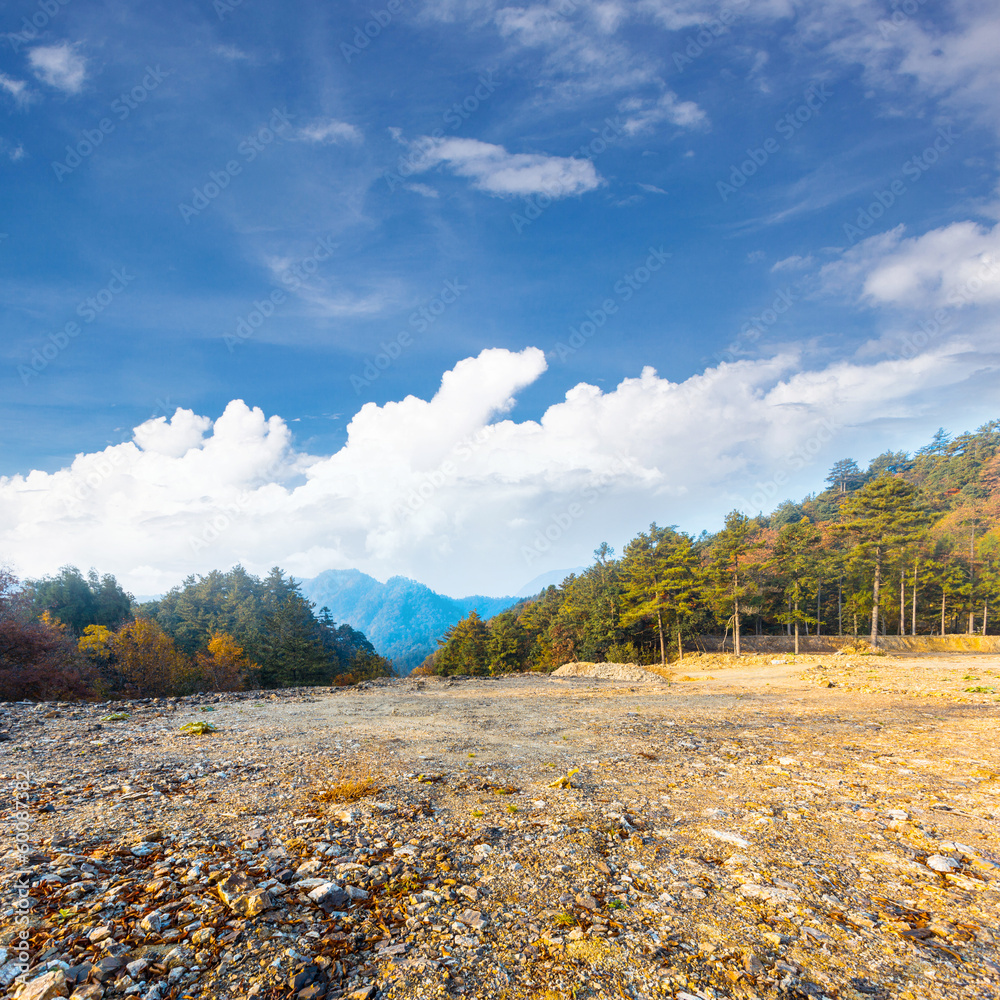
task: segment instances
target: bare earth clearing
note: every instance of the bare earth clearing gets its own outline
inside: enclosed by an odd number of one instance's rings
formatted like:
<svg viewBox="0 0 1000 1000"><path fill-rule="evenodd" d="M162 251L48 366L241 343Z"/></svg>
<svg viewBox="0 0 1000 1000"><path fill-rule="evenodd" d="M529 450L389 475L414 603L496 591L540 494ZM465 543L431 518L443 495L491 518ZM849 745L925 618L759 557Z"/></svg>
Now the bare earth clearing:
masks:
<svg viewBox="0 0 1000 1000"><path fill-rule="evenodd" d="M5 847L0 982L11 982L18 871L26 869L32 902L29 986L8 989L21 997L337 997L644 998L983 998L1000 996L1000 725L1000 656L773 656L686 658L669 683L530 676L488 680L393 680L350 689L218 696L100 706L0 706ZM30 855L13 850L14 778L30 771ZM366 773L377 790L348 804L343 778ZM218 733L186 737L177 730L191 721L211 721ZM121 708L129 719L100 721Z"/></svg>

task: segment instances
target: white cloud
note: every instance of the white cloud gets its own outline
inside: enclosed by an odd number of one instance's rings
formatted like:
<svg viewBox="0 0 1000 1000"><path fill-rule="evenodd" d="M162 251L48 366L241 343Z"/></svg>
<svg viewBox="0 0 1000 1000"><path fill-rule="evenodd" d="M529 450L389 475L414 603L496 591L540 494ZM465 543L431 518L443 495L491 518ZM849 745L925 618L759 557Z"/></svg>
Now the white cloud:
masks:
<svg viewBox="0 0 1000 1000"><path fill-rule="evenodd" d="M814 259L811 254L804 257L800 255L792 255L778 261L771 267L771 272L778 272L790 270L800 270L812 266Z"/></svg>
<svg viewBox="0 0 1000 1000"><path fill-rule="evenodd" d="M405 184L404 188L425 197L434 199L439 198L439 192L428 185L417 182Z"/></svg>
<svg viewBox="0 0 1000 1000"><path fill-rule="evenodd" d="M18 106L22 107L30 101L30 92L27 88L27 83L21 80L17 80L0 72L0 90L10 95Z"/></svg>
<svg viewBox="0 0 1000 1000"><path fill-rule="evenodd" d="M521 196L544 193L554 198L571 196L592 190L600 185L601 179L590 160L541 154L510 153L502 146L465 138L442 138L422 137L412 145L411 167L416 172L423 172L441 164L457 176L471 179L474 187L490 194L500 196L514 195Z"/></svg>
<svg viewBox="0 0 1000 1000"><path fill-rule="evenodd" d="M66 41L55 45L37 47L29 51L29 62L37 78L46 84L70 94L78 93L82 88L86 75L86 66L85 59L75 51L75 47Z"/></svg>
<svg viewBox="0 0 1000 1000"><path fill-rule="evenodd" d="M607 392L588 384L577 385L537 421L505 419L519 391L540 377L547 367L541 350L486 350L446 373L434 398L364 405L351 420L345 445L329 457L296 451L286 422L234 400L214 423L187 410L138 426L131 442L79 456L64 470L0 479L0 557L28 576L49 572L68 562L112 571L137 593L158 592L192 573L241 562L258 573L277 563L302 577L330 568L354 566L378 576L409 574L447 592L510 592L544 569L578 563L603 537L618 545L654 519L696 530L712 526L732 506L763 507L811 488L831 461L860 441L866 452L899 443L904 429L923 418L929 395L937 396L936 410L974 395L967 386L984 361L941 345L933 354L864 366L846 363L803 373L795 356L723 365L676 384L648 368Z"/></svg>
<svg viewBox="0 0 1000 1000"><path fill-rule="evenodd" d="M629 98L619 103L619 110L626 118L623 128L624 132L630 136L651 131L664 122L683 128L702 128L708 125L707 115L695 102L679 100L676 93L669 91L653 102L636 97Z"/></svg>
<svg viewBox="0 0 1000 1000"><path fill-rule="evenodd" d="M299 136L308 141L323 144L339 144L343 142L358 143L364 139L360 130L349 123L333 119L328 119L315 122L299 130Z"/></svg>
<svg viewBox="0 0 1000 1000"><path fill-rule="evenodd" d="M871 83L899 92L905 90L909 81L916 81L921 93L938 98L966 113L971 111L995 130L1000 129L1000 61L995 56L1000 47L1000 13L995 4L973 0L954 0L944 5L943 16L931 18L896 7L850 0L830 0L813 8L805 22L808 32L827 35L828 50L842 61L861 63Z"/></svg>
<svg viewBox="0 0 1000 1000"><path fill-rule="evenodd" d="M18 162L24 158L27 154L22 143L18 143L12 146L0 136L0 155L5 156L10 162Z"/></svg>
<svg viewBox="0 0 1000 1000"><path fill-rule="evenodd" d="M563 103L575 103L578 99L647 87L659 81L658 61L640 53L615 34L631 13L627 4L589 0L555 0L551 3L500 7L493 17L502 37L523 49L538 49L543 61L533 75L548 87L549 97Z"/></svg>
<svg viewBox="0 0 1000 1000"><path fill-rule="evenodd" d="M1000 303L1000 223L989 229L970 221L960 221L928 232L918 237L905 237L902 225L861 242L844 253L841 259L824 267L821 275L828 292L854 291L870 304L910 310Z"/></svg>
<svg viewBox="0 0 1000 1000"><path fill-rule="evenodd" d="M234 45L228 44L216 45L212 50L219 56L230 61L248 61L251 59L250 55Z"/></svg>

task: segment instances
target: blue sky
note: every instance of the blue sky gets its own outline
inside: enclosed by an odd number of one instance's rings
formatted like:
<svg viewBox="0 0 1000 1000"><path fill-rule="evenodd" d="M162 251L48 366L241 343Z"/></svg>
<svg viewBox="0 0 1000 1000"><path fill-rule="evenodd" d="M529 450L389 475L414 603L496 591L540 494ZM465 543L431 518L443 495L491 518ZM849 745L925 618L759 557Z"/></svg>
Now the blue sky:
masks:
<svg viewBox="0 0 1000 1000"><path fill-rule="evenodd" d="M921 445L940 424L956 432L996 417L997 219L1000 17L991 3L753 2L566 0L520 6L473 0L280 5L266 0L131 4L41 0L6 4L0 25L0 386L0 558L31 575L71 562L114 571L143 593L238 559L255 568L279 562L301 576L339 565L414 576L446 591L508 592L545 570L581 564L602 538L617 546L654 519L700 532L733 507L755 510L818 486L832 460Z"/></svg>

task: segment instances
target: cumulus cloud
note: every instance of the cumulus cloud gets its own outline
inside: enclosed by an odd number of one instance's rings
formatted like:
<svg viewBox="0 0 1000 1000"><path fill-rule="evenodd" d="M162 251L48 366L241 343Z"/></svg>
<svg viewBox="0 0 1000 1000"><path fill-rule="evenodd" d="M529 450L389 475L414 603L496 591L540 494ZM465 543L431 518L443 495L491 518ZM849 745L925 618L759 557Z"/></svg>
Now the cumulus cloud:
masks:
<svg viewBox="0 0 1000 1000"><path fill-rule="evenodd" d="M413 172L422 172L440 165L458 176L470 179L475 188L496 196L527 196L544 192L552 197L566 197L590 191L599 186L601 179L590 160L541 154L510 153L502 146L473 139L452 137L440 138L422 137L413 144L414 153L410 165Z"/></svg>
<svg viewBox="0 0 1000 1000"><path fill-rule="evenodd" d="M68 94L78 93L82 88L86 75L86 66L85 59L77 53L74 46L66 42L49 46L40 46L29 50L29 62L33 71L38 79L47 84Z"/></svg>
<svg viewBox="0 0 1000 1000"><path fill-rule="evenodd" d="M240 562L259 573L278 563L302 577L330 568L357 567L382 578L402 572L449 592L512 592L541 570L577 564L604 538L618 545L654 519L697 530L713 524L734 505L754 511L809 488L856 432L866 449L899 443L900 427L920 416L929 393L973 395L962 387L983 367L982 361L942 346L934 353L865 366L847 363L805 373L794 355L719 366L678 384L648 368L609 391L580 383L535 421L510 418L518 392L540 378L547 368L542 350L487 350L446 372L434 397L364 405L349 422L346 444L333 455L317 456L297 450L285 421L235 400L215 422L184 409L140 425L129 442L78 457L67 468L0 479L0 561L9 560L24 574L50 573L66 562L112 570L138 593L160 592L189 574ZM891 439L878 430L884 420L892 423Z"/></svg>
<svg viewBox="0 0 1000 1000"><path fill-rule="evenodd" d="M299 136L307 141L320 144L360 143L363 138L361 131L349 123L333 119L328 119L315 122L299 130Z"/></svg>
<svg viewBox="0 0 1000 1000"><path fill-rule="evenodd" d="M970 221L960 221L928 232L918 237L905 237L902 225L861 242L843 254L841 259L824 267L821 275L828 290L838 291L855 289L869 304L908 309L931 309L948 306L989 305L1000 302L1000 223L990 229Z"/></svg>

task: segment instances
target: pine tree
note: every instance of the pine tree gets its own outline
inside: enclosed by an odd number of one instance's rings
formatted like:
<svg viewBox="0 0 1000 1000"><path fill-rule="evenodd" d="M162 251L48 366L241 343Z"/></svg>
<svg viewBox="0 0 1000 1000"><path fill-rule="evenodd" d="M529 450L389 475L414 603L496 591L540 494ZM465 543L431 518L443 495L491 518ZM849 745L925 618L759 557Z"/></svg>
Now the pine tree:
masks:
<svg viewBox="0 0 1000 1000"><path fill-rule="evenodd" d="M666 625L671 625L681 650L685 625L695 612L699 595L699 563L689 536L677 533L674 527L660 528L653 522L648 533L641 533L626 546L622 569L627 609L621 620L624 625L635 624L646 618L656 619L661 666L667 663Z"/></svg>
<svg viewBox="0 0 1000 1000"><path fill-rule="evenodd" d="M840 530L857 540L857 556L870 558L873 568L873 578L870 641L873 647L877 645L880 593L882 578L883 559L892 546L907 543L917 538L928 522L928 514L920 507L916 489L901 479L886 474L870 481L847 500L843 506Z"/></svg>
<svg viewBox="0 0 1000 1000"><path fill-rule="evenodd" d="M779 571L779 578L784 583L783 594L789 603L791 609L776 616L776 621L793 626L794 631L794 653L799 653L799 625L815 624L817 620L802 609L801 605L806 587L816 582L817 552L821 539L820 531L804 516L798 523L785 526L780 533L774 549L771 566Z"/></svg>
<svg viewBox="0 0 1000 1000"><path fill-rule="evenodd" d="M851 458L846 458L835 463L826 479L827 484L841 494L845 494L851 492L859 486L864 481L864 475L855 460Z"/></svg>
<svg viewBox="0 0 1000 1000"><path fill-rule="evenodd" d="M759 524L740 512L735 510L726 515L724 528L714 538L712 548L712 566L715 579L715 593L718 606L725 609L724 613L733 626L735 655L741 655L741 608L746 599L754 593L753 582L745 572L746 556L758 544Z"/></svg>

